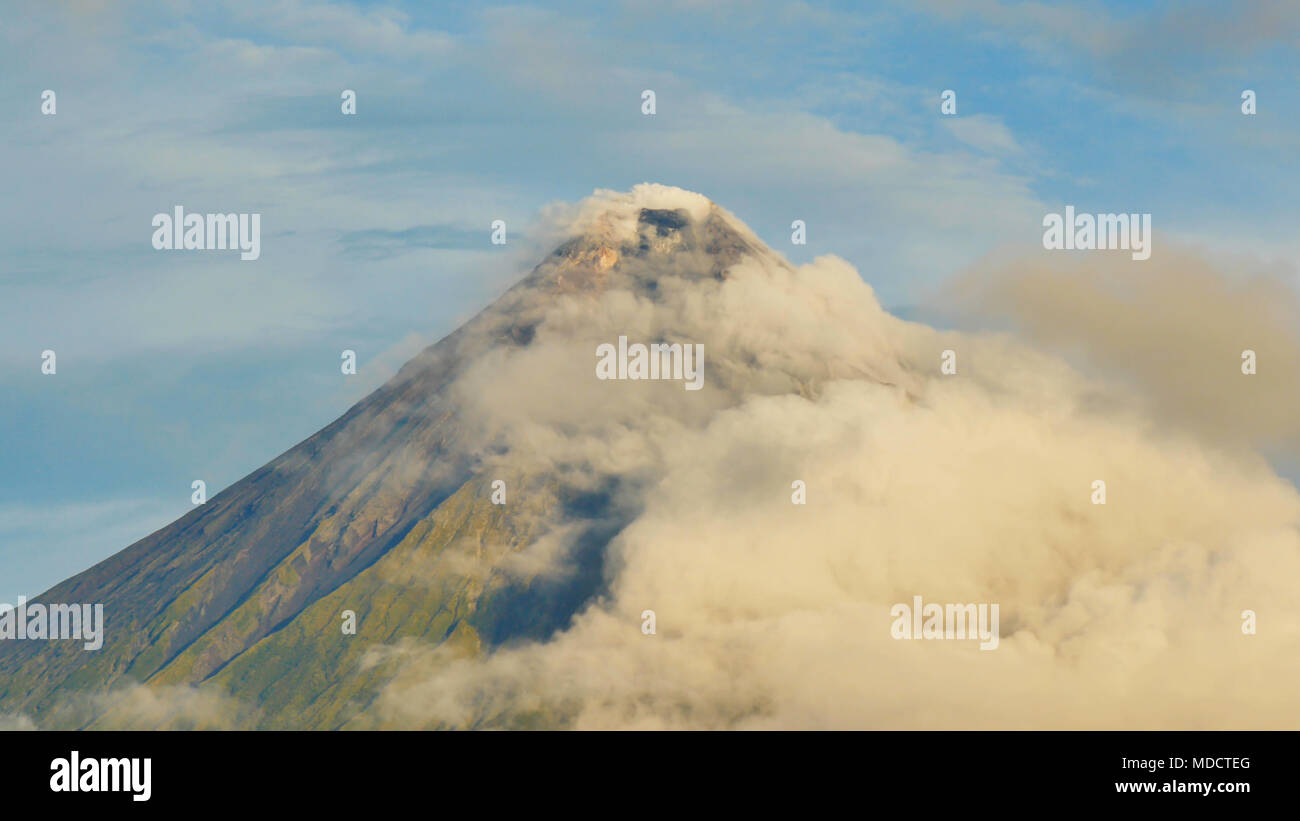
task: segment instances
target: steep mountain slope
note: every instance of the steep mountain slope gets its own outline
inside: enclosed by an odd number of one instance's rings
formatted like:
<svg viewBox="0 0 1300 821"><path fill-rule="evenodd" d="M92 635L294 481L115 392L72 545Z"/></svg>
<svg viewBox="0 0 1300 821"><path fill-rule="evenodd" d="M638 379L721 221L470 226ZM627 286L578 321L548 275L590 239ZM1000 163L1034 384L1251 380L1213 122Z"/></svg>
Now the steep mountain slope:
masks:
<svg viewBox="0 0 1300 821"><path fill-rule="evenodd" d="M491 505L489 480L480 471L486 441L467 427L451 385L477 360L501 350L527 348L542 314L560 297L621 290L652 301L662 278L719 279L745 254L768 253L740 226L702 198L692 197L687 208L641 207L625 197L617 209L586 214L577 233L492 307L412 360L398 375L334 423L177 521L39 597L47 602L103 602L107 624L104 648L90 654L70 642L7 642L0 646L0 711L19 711L51 726L114 726L103 699L76 702L74 692L106 694L140 681L153 686L211 684L253 707L255 727L352 727L385 674L385 664L366 661L368 651L409 638L473 654L516 640L546 638L600 591L604 545L627 519L612 500L615 487L567 487L561 476L505 474L512 504ZM572 572L560 577L501 572L505 557L543 537L539 521L566 521ZM347 609L358 614L358 636L340 636L340 614Z"/></svg>

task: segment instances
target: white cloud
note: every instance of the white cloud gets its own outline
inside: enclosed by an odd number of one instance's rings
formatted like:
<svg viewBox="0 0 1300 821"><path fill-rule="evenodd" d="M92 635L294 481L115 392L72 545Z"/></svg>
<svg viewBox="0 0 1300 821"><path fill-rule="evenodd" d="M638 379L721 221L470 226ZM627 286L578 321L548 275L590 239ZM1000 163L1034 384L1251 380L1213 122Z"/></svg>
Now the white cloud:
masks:
<svg viewBox="0 0 1300 821"><path fill-rule="evenodd" d="M888 316L851 266L829 257L795 269L764 253L733 268L724 282L666 264L654 300L613 289L530 306L545 319L528 349L490 354L458 382L456 394L483 440L508 446L501 462L525 473L620 478L639 511L609 547L609 591L552 640L454 661L437 652L407 652L404 670L376 702L377 716L394 726L489 724L521 714L576 727L919 728L1271 728L1300 726L1292 684L1300 670L1300 618L1292 611L1290 580L1300 571L1300 494L1250 451L1169 421L1169 409L1130 401L1106 370L1091 378L1006 336L942 333ZM706 346L707 388L695 396L670 383L602 382L591 377L593 343L618 336L693 340ZM999 603L1003 641L993 653L966 642L892 640L890 607L917 594L928 601ZM1241 612L1250 608L1270 625L1256 635L1242 635ZM939 351L958 351L959 376L939 374ZM642 635L640 613L656 610L659 636ZM808 505L790 504L793 479L807 482ZM1090 340L1104 336L1107 325L1083 311ZM1091 504L1093 480L1108 482L1107 504ZM1133 293L1135 315L1163 291Z"/></svg>

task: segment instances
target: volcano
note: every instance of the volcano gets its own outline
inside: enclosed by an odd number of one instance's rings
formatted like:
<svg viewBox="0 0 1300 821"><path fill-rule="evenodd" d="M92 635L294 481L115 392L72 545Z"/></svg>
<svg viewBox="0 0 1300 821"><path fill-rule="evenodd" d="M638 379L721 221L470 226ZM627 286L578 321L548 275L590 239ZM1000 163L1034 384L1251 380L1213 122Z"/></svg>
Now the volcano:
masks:
<svg viewBox="0 0 1300 821"><path fill-rule="evenodd" d="M1132 398L1132 383L1099 371L1086 374L1010 335L946 332L890 315L854 267L829 254L795 266L705 196L649 183L625 192L603 191L557 215L554 251L484 311L422 353L335 422L159 531L38 597L46 605L103 605L103 633L92 641L0 641L0 722L45 728L1090 728L1300 727L1295 690L1300 643L1291 581L1300 570L1300 494L1254 455L1227 448ZM1052 274L1050 254L1026 265L1070 296L1077 282Z"/></svg>
<svg viewBox="0 0 1300 821"><path fill-rule="evenodd" d="M366 707L393 671L374 651L408 642L440 648L450 657L476 656L513 643L546 640L603 593L607 544L634 515L636 504L616 501L626 477L607 475L570 482L564 467L511 459L511 445L470 419L459 385L495 359L526 354L549 313L566 304L622 299L651 307L663 300L661 290L722 281L737 262L750 257L789 268L735 219L701 196L650 184L626 194L598 196L574 217L569 236L524 279L471 321L416 356L395 377L322 430L176 521L50 590L33 602L101 602L107 615L103 648L92 653L61 642L8 642L0 645L0 710L29 715L42 727L122 726L112 709L113 695L143 686L173 693L176 687L197 687L231 696L247 708L239 726L291 729L367 726ZM561 525L564 531L560 572L521 569L510 560ZM129 726L207 726L201 718L169 715ZM573 354L574 367L591 371L592 346ZM566 397L539 385L539 402L564 404ZM507 504L491 502L493 481L504 481ZM344 613L356 623L355 635L343 632Z"/></svg>

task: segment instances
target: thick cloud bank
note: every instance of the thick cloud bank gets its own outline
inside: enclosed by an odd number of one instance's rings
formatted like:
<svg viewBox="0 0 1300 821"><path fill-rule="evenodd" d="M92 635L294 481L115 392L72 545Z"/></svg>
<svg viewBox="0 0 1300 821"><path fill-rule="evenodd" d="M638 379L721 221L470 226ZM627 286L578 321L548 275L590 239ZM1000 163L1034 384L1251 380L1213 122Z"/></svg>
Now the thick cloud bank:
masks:
<svg viewBox="0 0 1300 821"><path fill-rule="evenodd" d="M839 728L1300 728L1300 494L1254 450L1294 436L1295 391L1296 336L1276 310L1279 290L1234 290L1213 263L1184 250L1125 270L1157 282L1117 279L1105 254L1081 255L1059 270L1035 269L1035 260L976 275L959 290L984 310L1037 318L1037 340L1096 350L1086 374L1010 335L942 332L888 315L855 269L833 256L797 268L757 244L722 277L692 275L702 261L686 253L646 272L626 258L603 290L540 294L530 308L540 320L530 345L488 352L454 386L490 473L497 468L620 489L614 504L627 518L606 559L608 591L549 641L506 647L478 659L450 659L437 651L404 646L405 666L371 708L385 724L447 726ZM704 390L687 392L679 382L597 380L595 349L618 338L703 344ZM920 595L926 603L998 603L1001 642L984 652L974 640L894 640L890 608ZM573 214L578 230L626 241L639 208L682 208L696 221L713 212L749 240L753 234L697 195L650 185L624 195L600 194ZM1241 329L1251 329L1270 354L1255 377L1240 373ZM944 350L955 353L957 373L940 372ZM656 612L656 635L642 633L645 610ZM791 502L796 480L806 484L806 505ZM1245 610L1255 611L1257 631L1242 632ZM653 292L623 285L653 275ZM1096 480L1106 482L1105 504L1093 504ZM557 556L553 538L537 550Z"/></svg>

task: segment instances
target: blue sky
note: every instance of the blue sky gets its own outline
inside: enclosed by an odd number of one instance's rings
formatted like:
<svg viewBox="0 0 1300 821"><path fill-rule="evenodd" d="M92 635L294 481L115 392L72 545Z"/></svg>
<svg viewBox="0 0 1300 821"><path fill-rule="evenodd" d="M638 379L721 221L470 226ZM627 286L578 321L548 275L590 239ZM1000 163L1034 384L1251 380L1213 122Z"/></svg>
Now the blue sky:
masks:
<svg viewBox="0 0 1300 821"><path fill-rule="evenodd" d="M0 129L5 187L0 214L0 602L35 594L187 512L196 477L214 494L334 419L420 348L444 335L519 277L543 250L529 230L545 205L651 180L699 191L722 204L797 263L831 252L853 262L887 306L909 306L993 248L1038 245L1043 214L1069 202L1082 210L1152 212L1156 234L1256 257L1294 275L1300 251L1294 225L1300 128L1300 7L1293 3L1021 3L999 0L811 4L796 2L639 2L504 6L240 0L233 2L9 3L0 8ZM151 217L178 204L197 211L262 213L262 259L240 263L237 254L169 254L151 249ZM341 376L339 352L357 350L361 373ZM941 90L957 91L958 116L939 116ZM506 219L511 243L490 245L489 223ZM791 220L808 222L808 246L789 245ZM358 92L358 115L341 116L342 89ZM40 352L57 351L58 375L40 375ZM1258 93L1258 115L1240 114L1242 89ZM40 114L42 90L57 92L57 115ZM656 91L657 114L641 115L641 91Z"/></svg>

